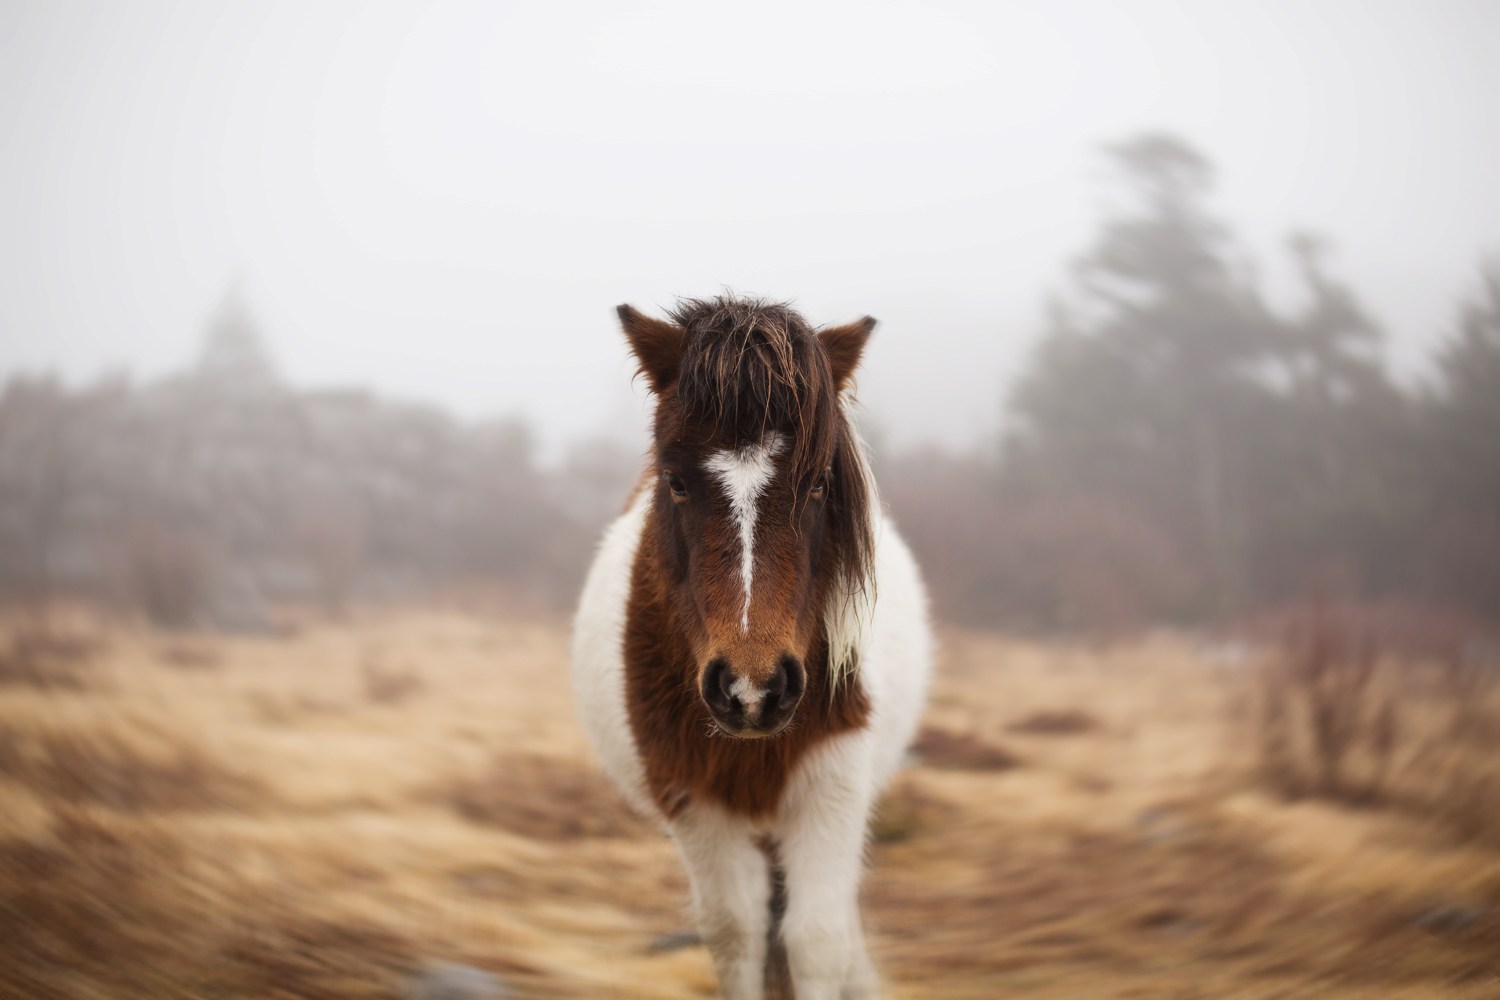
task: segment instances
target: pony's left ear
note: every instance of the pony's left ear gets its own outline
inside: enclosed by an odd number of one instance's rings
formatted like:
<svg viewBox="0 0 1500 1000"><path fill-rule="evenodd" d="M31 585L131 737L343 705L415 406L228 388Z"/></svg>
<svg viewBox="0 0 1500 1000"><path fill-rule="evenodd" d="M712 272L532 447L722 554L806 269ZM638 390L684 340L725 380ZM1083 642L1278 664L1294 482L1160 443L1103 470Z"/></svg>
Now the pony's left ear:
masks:
<svg viewBox="0 0 1500 1000"><path fill-rule="evenodd" d="M865 346L877 323L873 317L867 316L850 324L822 329L817 335L828 357L836 391L841 392L848 386L859 363Z"/></svg>
<svg viewBox="0 0 1500 1000"><path fill-rule="evenodd" d="M674 324L648 317L627 304L621 304L617 309L624 333L637 360L640 373L645 376L653 393L659 396L678 377L684 346L684 330Z"/></svg>

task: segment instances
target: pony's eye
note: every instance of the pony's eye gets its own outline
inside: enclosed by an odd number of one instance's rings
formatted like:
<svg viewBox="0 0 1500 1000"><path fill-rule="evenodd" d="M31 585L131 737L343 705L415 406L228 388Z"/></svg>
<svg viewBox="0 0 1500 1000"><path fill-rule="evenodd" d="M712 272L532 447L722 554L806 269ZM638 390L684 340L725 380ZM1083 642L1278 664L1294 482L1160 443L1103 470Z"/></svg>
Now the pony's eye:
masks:
<svg viewBox="0 0 1500 1000"><path fill-rule="evenodd" d="M811 488L808 495L811 500L822 500L826 494L827 484L827 478L826 475L816 482Z"/></svg>
<svg viewBox="0 0 1500 1000"><path fill-rule="evenodd" d="M688 498L687 488L681 477L671 471L664 471L663 476L671 492L674 501L683 502Z"/></svg>

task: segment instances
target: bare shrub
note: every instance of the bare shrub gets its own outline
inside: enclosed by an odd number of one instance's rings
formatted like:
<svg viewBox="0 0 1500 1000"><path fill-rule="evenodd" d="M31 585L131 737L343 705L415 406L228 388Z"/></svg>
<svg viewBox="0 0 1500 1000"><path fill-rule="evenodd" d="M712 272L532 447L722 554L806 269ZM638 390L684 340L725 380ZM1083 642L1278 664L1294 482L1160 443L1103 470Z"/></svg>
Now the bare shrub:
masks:
<svg viewBox="0 0 1500 1000"><path fill-rule="evenodd" d="M1253 719L1257 774L1268 787L1284 797L1316 796L1351 803L1390 807L1433 823L1461 841L1500 842L1500 714L1496 673L1473 638L1472 627L1463 618L1405 608L1382 619L1386 606L1337 606L1319 602L1277 614L1282 634L1278 650L1260 664L1254 675Z"/></svg>
<svg viewBox="0 0 1500 1000"><path fill-rule="evenodd" d="M1258 765L1263 779L1284 796L1293 798L1309 794L1344 799L1370 799L1378 796L1382 770L1394 748L1398 722L1392 688L1373 684L1377 659L1375 638L1350 617L1319 601L1286 619L1279 650L1261 664L1258 674ZM1354 752L1359 745L1368 748L1376 765L1358 782L1345 771Z"/></svg>

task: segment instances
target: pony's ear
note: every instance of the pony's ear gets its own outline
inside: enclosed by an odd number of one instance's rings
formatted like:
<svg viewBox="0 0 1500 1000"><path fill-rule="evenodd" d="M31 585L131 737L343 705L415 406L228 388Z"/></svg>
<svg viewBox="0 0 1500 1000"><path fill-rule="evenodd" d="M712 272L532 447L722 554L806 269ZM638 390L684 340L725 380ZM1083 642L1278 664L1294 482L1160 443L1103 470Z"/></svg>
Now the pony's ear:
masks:
<svg viewBox="0 0 1500 1000"><path fill-rule="evenodd" d="M818 337L828 357L836 391L841 392L848 386L859 363L866 343L877 322L874 318L867 316L859 320L843 326L826 328L818 332Z"/></svg>
<svg viewBox="0 0 1500 1000"><path fill-rule="evenodd" d="M627 304L621 304L617 309L623 329L638 363L640 373L645 376L653 393L659 394L677 378L683 352L684 331L676 325L646 316Z"/></svg>

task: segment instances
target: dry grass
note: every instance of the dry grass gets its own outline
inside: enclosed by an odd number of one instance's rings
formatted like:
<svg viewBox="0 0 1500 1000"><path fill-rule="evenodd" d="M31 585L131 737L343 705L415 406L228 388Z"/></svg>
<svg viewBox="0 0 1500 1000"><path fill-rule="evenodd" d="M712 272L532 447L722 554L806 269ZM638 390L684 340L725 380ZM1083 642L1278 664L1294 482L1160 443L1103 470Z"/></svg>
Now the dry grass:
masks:
<svg viewBox="0 0 1500 1000"><path fill-rule="evenodd" d="M1022 760L1004 747L968 733L954 732L929 725L920 731L911 748L916 760L923 766L940 769L976 771L999 771L1021 766Z"/></svg>
<svg viewBox="0 0 1500 1000"><path fill-rule="evenodd" d="M1063 709L1061 710L1044 710L1032 713L1012 723L1007 727L1010 732L1028 734L1073 735L1090 732L1099 728L1098 722L1088 713L1075 709Z"/></svg>
<svg viewBox="0 0 1500 1000"><path fill-rule="evenodd" d="M686 886L668 840L628 812L593 767L571 711L563 625L412 612L305 626L283 640L172 640L117 629L70 684L13 682L0 689L0 996L19 998L396 998L425 964L451 961L492 971L523 998L710 997L710 962L684 931ZM948 634L942 673L916 754L877 812L865 898L871 943L893 996L911 998L1408 998L1500 996L1500 853L1486 836L1466 837L1402 804L1421 773L1442 774L1490 743L1488 711L1465 707L1464 736L1451 738L1457 711L1437 694L1404 711L1380 800L1263 794L1243 720L1244 680L1207 667L1184 644L1165 638L1102 651ZM1367 751L1354 749L1341 767L1362 776ZM1440 693L1448 681L1424 673L1414 683Z"/></svg>
<svg viewBox="0 0 1500 1000"><path fill-rule="evenodd" d="M1460 841L1484 840L1500 848L1500 672L1464 652L1467 644L1456 639L1440 644L1441 654L1427 659L1392 653L1369 625L1338 609L1313 604L1288 623L1279 645L1256 663L1249 700L1258 776L1265 786L1288 800L1315 797L1378 809L1394 809L1434 822Z"/></svg>
<svg viewBox="0 0 1500 1000"><path fill-rule="evenodd" d="M474 823L493 825L530 838L545 841L564 841L592 837L637 838L650 835L651 826L634 813L603 777L579 761L526 754L506 754L480 772L455 782L447 794L456 813Z"/></svg>
<svg viewBox="0 0 1500 1000"><path fill-rule="evenodd" d="M60 627L47 618L29 618L10 629L5 642L0 647L0 686L16 685L45 689L80 689L88 683L91 665L101 651L101 645L96 637L72 627Z"/></svg>
<svg viewBox="0 0 1500 1000"><path fill-rule="evenodd" d="M70 805L98 805L120 812L147 814L199 808L224 808L253 809L267 799L263 783L229 768L192 743L130 737L111 729L92 729L81 732L68 727L38 726L29 730L19 727L0 730L0 769L8 780L41 798Z"/></svg>

